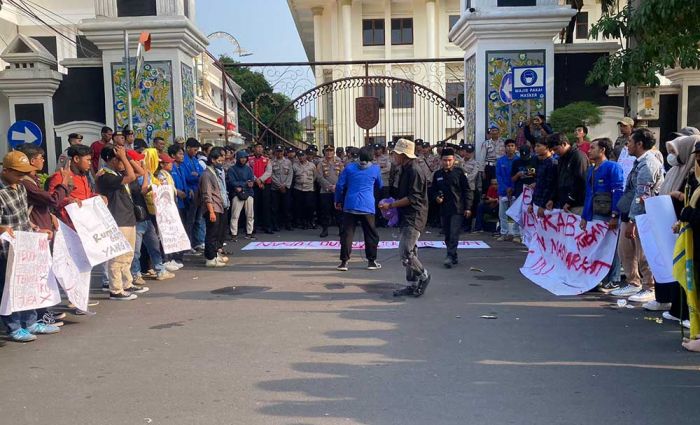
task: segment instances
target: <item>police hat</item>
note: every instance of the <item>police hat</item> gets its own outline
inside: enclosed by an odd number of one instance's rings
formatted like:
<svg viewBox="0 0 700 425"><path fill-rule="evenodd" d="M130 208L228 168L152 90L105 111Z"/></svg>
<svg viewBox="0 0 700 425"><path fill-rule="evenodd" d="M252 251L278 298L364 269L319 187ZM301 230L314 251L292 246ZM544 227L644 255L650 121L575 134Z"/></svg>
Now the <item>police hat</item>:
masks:
<svg viewBox="0 0 700 425"><path fill-rule="evenodd" d="M335 151L335 148L331 145L324 145L323 150L325 152L330 150L331 151Z"/></svg>
<svg viewBox="0 0 700 425"><path fill-rule="evenodd" d="M390 149L393 149L395 147L396 143L395 141L390 141L387 143L387 147Z"/></svg>
<svg viewBox="0 0 700 425"><path fill-rule="evenodd" d="M307 153L302 150L297 150L296 152L296 156L299 157L307 155L305 154Z"/></svg>
<svg viewBox="0 0 700 425"><path fill-rule="evenodd" d="M276 145L274 149L275 152L279 152L284 151L284 147L281 145Z"/></svg>
<svg viewBox="0 0 700 425"><path fill-rule="evenodd" d="M378 149L382 149L382 145L378 143L374 143L372 146L375 150Z"/></svg>
<svg viewBox="0 0 700 425"><path fill-rule="evenodd" d="M286 153L296 152L297 151L294 147L290 146L286 148Z"/></svg>
<svg viewBox="0 0 700 425"><path fill-rule="evenodd" d="M471 144L468 143L463 145L463 149L468 152L474 152L475 150L475 146L472 144Z"/></svg>
<svg viewBox="0 0 700 425"><path fill-rule="evenodd" d="M82 140L84 136L78 133L72 133L68 135L68 139L78 139Z"/></svg>

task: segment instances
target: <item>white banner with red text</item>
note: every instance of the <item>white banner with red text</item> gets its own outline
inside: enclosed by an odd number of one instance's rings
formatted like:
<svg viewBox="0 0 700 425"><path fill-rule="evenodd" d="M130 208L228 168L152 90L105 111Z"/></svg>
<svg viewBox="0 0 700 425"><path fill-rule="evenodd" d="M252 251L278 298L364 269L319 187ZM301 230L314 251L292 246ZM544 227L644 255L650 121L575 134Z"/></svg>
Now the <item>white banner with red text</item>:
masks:
<svg viewBox="0 0 700 425"><path fill-rule="evenodd" d="M585 230L580 229L581 217L561 210L545 211L544 217L536 217L536 210L529 212L526 204L527 196L521 195L509 210L510 216L520 224L523 235L523 241L528 241L528 255L523 266L520 270L523 275L536 284L556 295L578 295L590 290L603 280L610 270L617 245L618 231L609 229L607 223L596 220L589 222Z"/></svg>

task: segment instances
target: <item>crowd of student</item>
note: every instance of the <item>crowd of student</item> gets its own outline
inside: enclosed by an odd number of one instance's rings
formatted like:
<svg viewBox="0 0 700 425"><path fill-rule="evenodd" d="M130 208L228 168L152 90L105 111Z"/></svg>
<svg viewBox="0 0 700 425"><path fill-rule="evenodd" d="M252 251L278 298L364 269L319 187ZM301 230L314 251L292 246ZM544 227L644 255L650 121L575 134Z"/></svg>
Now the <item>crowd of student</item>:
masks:
<svg viewBox="0 0 700 425"><path fill-rule="evenodd" d="M305 150L276 146L268 150L261 143L247 149L202 145L195 139L177 139L169 148L163 138L155 138L150 147L131 131L115 132L104 126L101 139L87 146L78 133L69 135L69 147L58 157L58 168L44 183L37 172L44 169L44 152L35 145L23 145L3 158L0 231L44 231L51 240L60 220L72 227L66 206L100 195L134 251L113 259L98 268L103 277L103 289L111 300L132 300L149 289L145 281L171 279L182 266L184 254L203 255L206 267L225 267L229 260L224 244L228 236L236 241L241 226L247 239L255 239L256 232L274 233L284 229L321 227L320 237L327 237L329 227L336 225L347 249L341 250L340 270L347 270L353 229L361 214L363 228L388 225L376 202L406 190L399 187L401 168L389 155L395 145L343 149L325 145L320 156L313 146ZM694 127L683 128L665 146L665 159L648 129L634 129L634 121L626 117L619 122L620 136L614 141L606 138L588 139L586 126L579 127L572 142L563 133L554 133L540 115L515 139L502 139L498 127L489 129L489 138L481 143L477 158L475 145L442 143L435 146L418 139L411 143L411 159L428 179L427 223L440 228L448 248L444 264L447 268L457 264L457 245L461 231L480 232L495 223L495 236L501 241L522 242L517 224L507 217L506 211L527 185L533 188L532 212L541 217L547 209L559 208L582 216L582 227L592 220L602 220L621 232L612 269L597 289L644 305L647 310L665 310L664 317L688 324L688 309L677 282L654 282L637 234L635 217L645 213L644 201L652 196L669 195L673 200L678 218L698 228L697 181L700 134ZM193 250L163 256L156 222L152 186L170 185ZM1 317L13 340L30 342L37 334L58 332L62 316L49 311L27 311ZM344 217L336 187L346 191L346 179L375 163L376 168L369 186L374 192L373 205L360 205ZM2 251L0 278L4 285L7 246ZM375 252L368 254L369 268L379 268ZM379 238L375 233L369 232L370 242Z"/></svg>

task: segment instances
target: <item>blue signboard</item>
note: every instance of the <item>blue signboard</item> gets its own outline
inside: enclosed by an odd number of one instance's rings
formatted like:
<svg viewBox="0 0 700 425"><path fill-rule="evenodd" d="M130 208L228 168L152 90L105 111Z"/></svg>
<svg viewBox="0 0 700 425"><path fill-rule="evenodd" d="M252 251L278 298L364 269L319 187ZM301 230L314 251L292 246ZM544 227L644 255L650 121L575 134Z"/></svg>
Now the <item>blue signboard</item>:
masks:
<svg viewBox="0 0 700 425"><path fill-rule="evenodd" d="M29 143L39 146L43 143L43 136L39 127L34 122L22 120L12 124L8 130L8 139L10 147L14 149L22 144Z"/></svg>
<svg viewBox="0 0 700 425"><path fill-rule="evenodd" d="M544 99L546 91L546 75L544 66L527 66L523 67L512 67L513 81L512 99Z"/></svg>

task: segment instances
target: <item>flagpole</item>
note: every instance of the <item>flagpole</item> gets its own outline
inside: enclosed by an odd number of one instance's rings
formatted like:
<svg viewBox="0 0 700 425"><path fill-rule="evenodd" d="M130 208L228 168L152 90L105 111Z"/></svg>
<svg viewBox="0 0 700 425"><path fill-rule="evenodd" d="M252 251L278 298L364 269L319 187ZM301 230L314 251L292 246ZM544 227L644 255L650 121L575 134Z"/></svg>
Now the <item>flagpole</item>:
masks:
<svg viewBox="0 0 700 425"><path fill-rule="evenodd" d="M124 30L124 39L125 65L126 75L127 97L128 119L128 125L129 129L133 131L132 120L133 122L132 103L132 93L130 69L129 44L128 38L128 34L127 30Z"/></svg>

